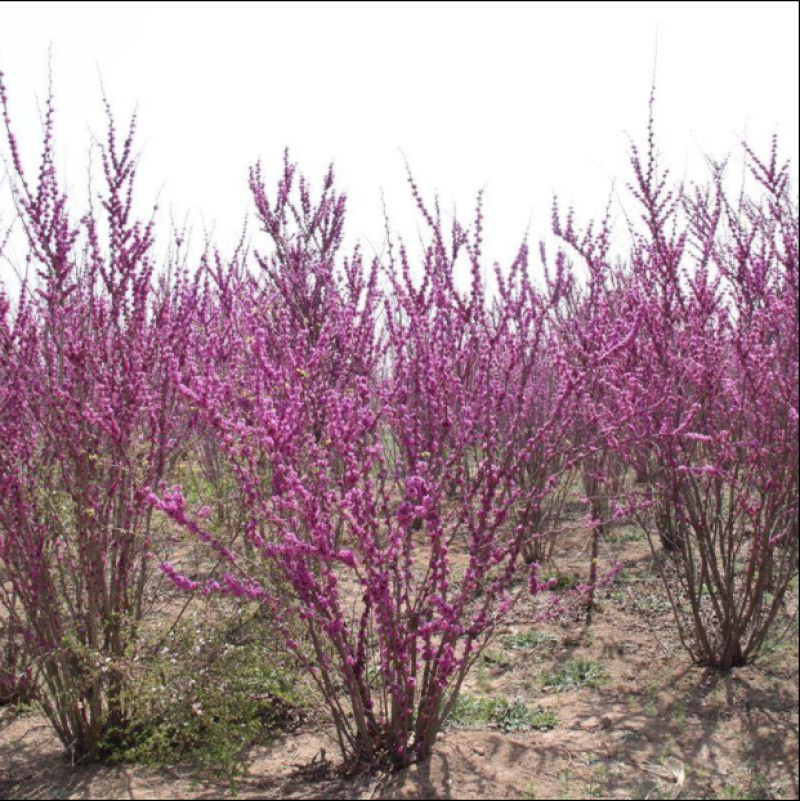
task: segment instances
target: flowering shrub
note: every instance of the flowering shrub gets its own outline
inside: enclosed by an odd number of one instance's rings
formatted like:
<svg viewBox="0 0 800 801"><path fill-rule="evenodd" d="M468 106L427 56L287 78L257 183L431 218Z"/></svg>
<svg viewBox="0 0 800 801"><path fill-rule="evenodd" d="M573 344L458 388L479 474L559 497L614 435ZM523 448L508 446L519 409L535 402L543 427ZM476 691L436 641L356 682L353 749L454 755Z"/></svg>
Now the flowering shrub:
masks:
<svg viewBox="0 0 800 801"><path fill-rule="evenodd" d="M76 759L96 757L102 738L125 725L125 662L136 639L138 623L147 611L153 569L149 554L155 546L144 488L163 479L186 442L187 420L178 388L189 342L195 292L181 271L156 279L153 274L153 222L139 223L133 216L133 188L136 171L132 125L129 134L120 140L109 112L108 139L102 148L103 190L100 199L104 219L93 209L74 221L54 165L52 96L46 106L43 149L37 180L28 180L10 121L5 87L0 83L0 95L10 148L14 196L29 250L28 271L15 308L4 298L0 307L0 562L20 611L26 641L38 668L42 705L57 734Z"/></svg>
<svg viewBox="0 0 800 801"><path fill-rule="evenodd" d="M696 661L726 670L756 656L797 572L798 522L798 211L789 189L788 166L779 164L776 143L766 163L747 150L756 191L731 202L724 189L724 165L714 165L711 185L687 190L670 187L668 176L658 173L651 136L650 153L643 159L634 151L635 191L643 209L646 230L637 237L631 259L631 295L641 310L642 334L630 343L630 365L615 381L631 410L628 435L620 447L634 466L643 467L647 479L630 494L631 506L648 533L655 533L669 558L658 561L684 644Z"/></svg>
<svg viewBox="0 0 800 801"><path fill-rule="evenodd" d="M229 567L222 581L194 582L168 564L162 568L181 589L226 593L265 604L291 653L314 679L333 719L343 753L364 763L383 759L399 766L427 757L455 702L464 679L503 614L514 604L524 534L516 515L555 485L568 423L555 413L533 430L521 404L538 376L531 346L522 349L515 317L531 299L522 259L515 268L518 302L491 306L480 278L480 211L472 233L455 222L446 247L443 225L414 193L432 236L423 256L421 285L415 285L406 248L388 266L391 292L383 297L385 336L377 328L376 265L363 277L359 254L335 264L332 249L319 249L317 242L333 242L344 207L329 176L316 206L301 180L296 206L291 191L292 168L287 166L272 207L259 180L252 182L259 215L275 246L271 259L259 259L269 274L258 304L245 302L241 325L246 345L222 374L208 370L206 358L184 391L209 424L215 427L238 480L247 511L246 537L265 567L261 570L190 516L180 488L150 498L153 504L207 543ZM518 457L536 450L549 456L540 469L551 471L538 496L519 480ZM472 286L465 294L456 289L454 271L462 254L471 268ZM559 378L556 363L548 375L562 397L574 390L570 382ZM312 224L289 225L299 220L327 220L318 234Z"/></svg>
<svg viewBox="0 0 800 801"><path fill-rule="evenodd" d="M589 272L585 285L566 284L565 313L557 320L563 357L582 376L574 438L583 444L580 472L591 517L591 570L587 600L592 603L602 536L612 519L633 515L649 534L684 645L695 661L727 670L756 656L797 572L798 310L797 306L798 210L790 191L788 166L779 163L776 142L766 163L747 149L755 191L732 202L726 193L724 164L713 164L710 184L688 188L670 185L669 174L658 171L652 116L646 155L633 148L634 196L641 209L641 227L632 226L633 247L615 262L610 255L611 230L607 215L600 225L579 232L571 212L564 221L555 207L553 229ZM561 270L568 254L559 251L556 266Z"/></svg>

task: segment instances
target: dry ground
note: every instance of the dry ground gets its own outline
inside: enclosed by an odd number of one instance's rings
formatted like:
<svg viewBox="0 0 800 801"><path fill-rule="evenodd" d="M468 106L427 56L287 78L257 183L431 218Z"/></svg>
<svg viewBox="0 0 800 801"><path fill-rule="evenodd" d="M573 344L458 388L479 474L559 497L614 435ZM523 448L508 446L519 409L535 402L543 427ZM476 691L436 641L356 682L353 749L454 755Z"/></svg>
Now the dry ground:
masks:
<svg viewBox="0 0 800 801"><path fill-rule="evenodd" d="M627 568L619 581L603 593L602 605L592 622L570 618L540 626L554 637L527 650L512 650L501 637L471 678L467 691L473 697L517 698L556 713L557 725L550 731L504 734L486 725L444 732L431 762L396 775L374 774L342 780L335 770L335 748L313 725L251 750L248 775L240 780L234 792L244 798L443 798L579 799L590 798L693 799L798 798L798 642L796 633L754 665L720 676L691 665L681 650L644 541L634 530L620 529L606 546L606 556L623 560ZM199 774L189 763L161 769L128 766L71 768L42 718L30 713L14 717L8 709L0 726L0 798L213 798L233 794L231 788ZM563 687L554 678L577 657L605 671L589 686ZM560 572L586 575L588 560L577 524L559 560ZM530 631L533 609L522 609L504 633L507 638Z"/></svg>

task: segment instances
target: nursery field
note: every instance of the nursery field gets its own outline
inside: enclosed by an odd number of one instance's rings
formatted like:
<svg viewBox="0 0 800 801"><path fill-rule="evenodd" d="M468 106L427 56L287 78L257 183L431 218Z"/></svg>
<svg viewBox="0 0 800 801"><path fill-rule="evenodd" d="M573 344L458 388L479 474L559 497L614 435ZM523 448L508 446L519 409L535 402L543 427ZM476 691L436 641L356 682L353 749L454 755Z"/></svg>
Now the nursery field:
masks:
<svg viewBox="0 0 800 801"><path fill-rule="evenodd" d="M379 770L351 778L342 777L334 740L314 718L263 723L251 733L253 742L236 755L236 778L220 778L213 753L202 752L202 766L186 755L168 766L129 764L72 768L64 759L62 747L34 707L6 711L0 732L0 798L290 798L729 799L794 799L798 793L798 643L796 622L797 588L795 583L781 616L793 629L755 664L724 674L691 665L681 649L645 536L633 526L621 526L608 537L603 554L624 563L623 573L606 589L591 622L582 614L566 614L544 626L528 624L536 609L516 610L468 680L463 711L440 737L430 762L395 774ZM580 516L572 513L558 566L563 578L587 573L589 560ZM176 707L174 724L190 713L184 704Z"/></svg>
<svg viewBox="0 0 800 801"><path fill-rule="evenodd" d="M123 126L106 100L106 134L93 138L85 201L60 175L54 93L41 104L41 141L18 140L9 92L0 72L5 201L0 204L0 262L14 280L0 283L0 796L7 798L495 798L790 799L798 797L798 466L800 395L798 264L800 217L791 164L783 160L777 136L761 149L743 143L733 177L726 161L707 158L702 176L673 178L661 155L654 88L643 142L630 144L629 184L592 222L554 198L547 232L537 245L522 235L508 264L488 263L484 242L487 205L480 191L468 219L446 211L407 168L408 197L417 230L396 231L386 209L378 246L355 243L347 233L347 201L332 166L314 182L286 154L274 172L258 161L247 172L252 211L230 253L168 220L137 196L137 116Z"/></svg>

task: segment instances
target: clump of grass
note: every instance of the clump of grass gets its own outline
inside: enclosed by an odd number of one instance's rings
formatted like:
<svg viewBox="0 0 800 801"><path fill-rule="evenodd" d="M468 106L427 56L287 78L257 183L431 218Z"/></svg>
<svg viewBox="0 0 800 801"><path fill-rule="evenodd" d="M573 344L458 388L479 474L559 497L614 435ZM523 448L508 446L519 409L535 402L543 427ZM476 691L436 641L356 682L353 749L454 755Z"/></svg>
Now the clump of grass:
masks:
<svg viewBox="0 0 800 801"><path fill-rule="evenodd" d="M509 667L513 664L513 660L508 654L503 651L497 650L490 650L484 652L481 657L481 664L493 668L505 669Z"/></svg>
<svg viewBox="0 0 800 801"><path fill-rule="evenodd" d="M744 789L735 785L729 785L722 790L720 794L714 796L714 799L718 799L721 801L750 801L751 799L754 801L761 796L749 793Z"/></svg>
<svg viewBox="0 0 800 801"><path fill-rule="evenodd" d="M540 707L530 707L520 699L511 699L505 696L491 697L465 694L460 697L451 714L448 725L454 728L492 728L507 734L531 731L545 731L555 727L556 719L553 713Z"/></svg>
<svg viewBox="0 0 800 801"><path fill-rule="evenodd" d="M548 632L533 629L504 637L501 642L505 648L514 651L523 651L532 650L558 642L558 637Z"/></svg>
<svg viewBox="0 0 800 801"><path fill-rule="evenodd" d="M643 613L647 615L661 615L668 614L671 610L671 606L668 598L665 594L657 592L652 594L652 592L643 595L635 600L636 607Z"/></svg>
<svg viewBox="0 0 800 801"><path fill-rule="evenodd" d="M558 570L549 574L544 579L548 581L555 579L557 591L568 591L573 590L582 583L582 579L580 575L576 573L568 573Z"/></svg>
<svg viewBox="0 0 800 801"><path fill-rule="evenodd" d="M108 761L161 766L189 760L203 771L235 784L236 778L246 772L246 754L251 745L269 741L276 733L296 726L303 716L303 700L297 686L297 677L286 667L276 666L271 658L275 648L268 636L268 629L255 617L227 623L215 626L207 620L189 619L177 626L162 649L148 660L145 669L133 684L130 724L124 732L114 733L103 744Z"/></svg>
<svg viewBox="0 0 800 801"><path fill-rule="evenodd" d="M585 687L597 687L603 685L608 679L608 674L604 667L596 662L582 658L575 658L567 661L560 667L549 672L544 675L542 685L557 693L567 692Z"/></svg>
<svg viewBox="0 0 800 801"><path fill-rule="evenodd" d="M616 530L613 530L606 534L604 538L606 542L610 544L621 545L636 542L640 542L645 540L646 536L644 532L634 527L624 527Z"/></svg>

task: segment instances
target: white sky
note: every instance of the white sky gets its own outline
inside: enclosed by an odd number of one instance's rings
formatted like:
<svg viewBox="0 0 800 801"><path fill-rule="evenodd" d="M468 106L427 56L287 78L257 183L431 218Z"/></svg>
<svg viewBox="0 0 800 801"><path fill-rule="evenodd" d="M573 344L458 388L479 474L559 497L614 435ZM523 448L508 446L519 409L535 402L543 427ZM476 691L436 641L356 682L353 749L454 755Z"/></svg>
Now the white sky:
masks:
<svg viewBox="0 0 800 801"><path fill-rule="evenodd" d="M248 205L246 167L262 157L268 177L277 175L286 145L308 175L317 177L331 159L350 198L350 233L378 244L382 236L380 193L384 189L391 214L410 237L414 235L401 149L426 191L440 190L444 206L472 212L476 189L487 190L487 253L504 261L513 254L531 217L534 237L547 230L553 191L585 215L601 212L615 176L621 188L627 179L628 135L642 139L657 40L658 132L664 156L679 173L702 170L702 152L740 157L738 145L743 136L765 149L774 130L780 133L785 155L798 160L798 6L797 2L383 3L159 3L0 2L0 66L5 72L14 116L29 164L41 140L37 104L46 88L47 50L52 43L58 114L58 152L71 183L83 197L89 132L102 133L99 74L120 116L139 104L143 160L140 199L162 192L162 204L180 218L189 213L197 228L213 225L224 246L235 240Z"/></svg>

